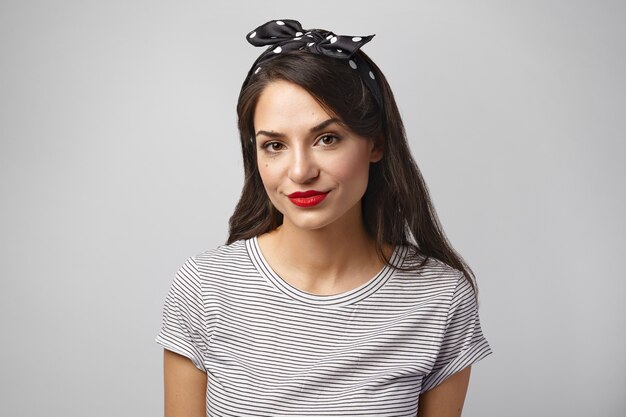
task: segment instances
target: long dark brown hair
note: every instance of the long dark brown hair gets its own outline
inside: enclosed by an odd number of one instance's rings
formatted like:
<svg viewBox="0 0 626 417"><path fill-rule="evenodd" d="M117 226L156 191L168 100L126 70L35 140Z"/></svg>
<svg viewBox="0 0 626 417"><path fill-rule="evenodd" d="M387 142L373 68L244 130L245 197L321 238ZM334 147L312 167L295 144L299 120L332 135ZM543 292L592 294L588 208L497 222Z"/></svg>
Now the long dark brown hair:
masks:
<svg viewBox="0 0 626 417"><path fill-rule="evenodd" d="M402 120L389 84L379 68L361 51L356 52L370 65L381 91L383 102L381 109L357 72L352 70L346 61L302 51L284 53L264 63L262 70L254 75L251 69L241 90L237 106L238 121L244 166L245 180L240 199L229 221L229 237L226 244L267 233L282 224L283 216L271 203L266 193L257 167L255 133L253 122L255 108L260 95L268 84L277 80L284 80L300 86L311 94L329 114L337 116L346 127L360 136L380 141L383 148L383 158L379 162L370 164L368 185L361 203L365 229L375 240L380 259L394 267L382 252L385 245L406 245L425 257L417 269L432 257L464 273L477 294L477 288L472 270L447 240L437 216L424 180L410 152Z"/></svg>

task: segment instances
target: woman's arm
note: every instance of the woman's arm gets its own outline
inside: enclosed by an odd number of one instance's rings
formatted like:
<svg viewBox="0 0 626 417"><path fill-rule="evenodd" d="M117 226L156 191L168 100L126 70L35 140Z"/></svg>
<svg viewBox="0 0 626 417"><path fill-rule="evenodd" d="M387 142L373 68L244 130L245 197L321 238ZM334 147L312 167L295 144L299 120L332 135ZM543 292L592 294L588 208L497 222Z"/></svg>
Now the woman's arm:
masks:
<svg viewBox="0 0 626 417"><path fill-rule="evenodd" d="M166 349L164 349L164 383L165 417L206 417L206 399L207 375L194 366L190 359Z"/></svg>
<svg viewBox="0 0 626 417"><path fill-rule="evenodd" d="M447 378L437 386L426 392L420 395L418 411L417 417L460 417L461 415L470 378L471 366L469 366L464 369L454 374Z"/></svg>

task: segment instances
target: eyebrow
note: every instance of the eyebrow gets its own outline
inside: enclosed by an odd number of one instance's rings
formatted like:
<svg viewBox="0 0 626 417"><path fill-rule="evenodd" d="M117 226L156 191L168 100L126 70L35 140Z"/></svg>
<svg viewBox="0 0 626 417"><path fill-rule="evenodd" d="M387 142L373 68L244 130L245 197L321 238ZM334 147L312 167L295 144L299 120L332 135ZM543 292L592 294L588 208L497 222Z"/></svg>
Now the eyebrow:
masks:
<svg viewBox="0 0 626 417"><path fill-rule="evenodd" d="M335 123L341 124L340 119L336 118L330 118L312 127L310 130L311 133L315 133L320 131ZM271 138L283 138L287 136L283 133L271 131L259 130L255 136L263 135L267 136Z"/></svg>

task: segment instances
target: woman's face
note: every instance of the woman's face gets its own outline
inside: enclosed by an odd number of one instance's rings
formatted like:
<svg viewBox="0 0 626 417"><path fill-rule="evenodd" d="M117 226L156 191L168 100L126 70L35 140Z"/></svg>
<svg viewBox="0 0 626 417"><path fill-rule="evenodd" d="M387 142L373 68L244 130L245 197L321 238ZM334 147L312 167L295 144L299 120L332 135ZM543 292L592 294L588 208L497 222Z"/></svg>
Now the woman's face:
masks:
<svg viewBox="0 0 626 417"><path fill-rule="evenodd" d="M380 161L383 152L369 139L357 135L340 124L336 116L327 113L305 89L286 81L274 81L268 85L260 95L254 114L258 168L266 191L275 208L284 215L283 224L305 229L320 229L339 221L349 221L360 217L360 203L367 187L370 162Z"/></svg>

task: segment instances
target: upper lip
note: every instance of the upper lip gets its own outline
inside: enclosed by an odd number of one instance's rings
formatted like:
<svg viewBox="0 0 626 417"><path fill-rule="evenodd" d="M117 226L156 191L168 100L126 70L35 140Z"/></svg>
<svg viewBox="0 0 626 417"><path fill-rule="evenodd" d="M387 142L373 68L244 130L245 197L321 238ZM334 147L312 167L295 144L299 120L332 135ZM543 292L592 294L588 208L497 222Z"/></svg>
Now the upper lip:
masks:
<svg viewBox="0 0 626 417"><path fill-rule="evenodd" d="M324 192L315 190L306 190L308 191L296 192L292 193L287 196L290 198L300 198L309 197L317 195L325 194L328 192Z"/></svg>

